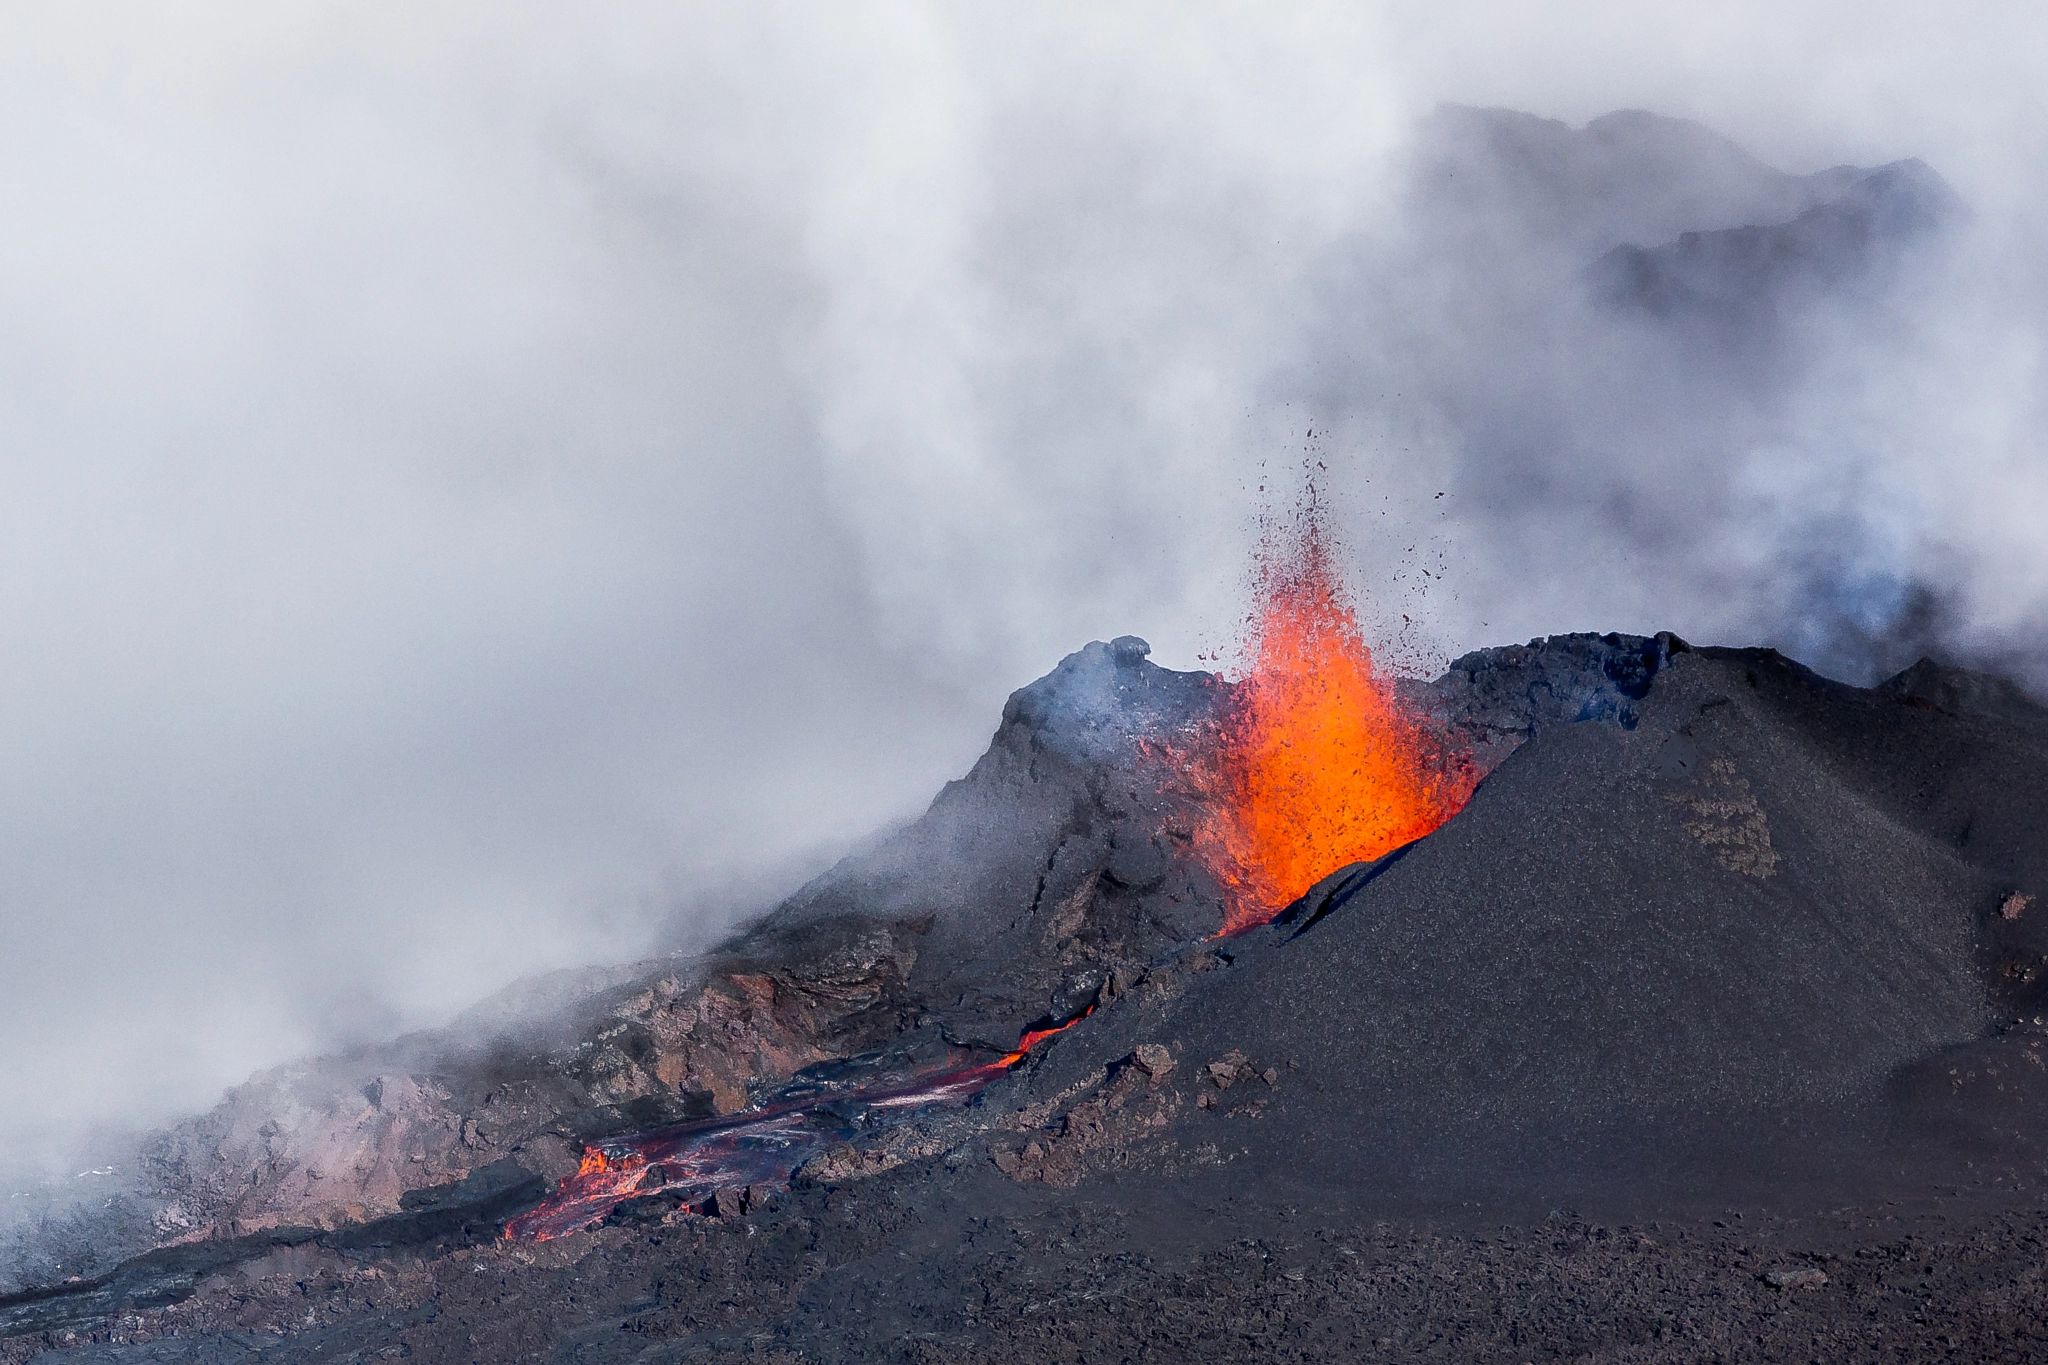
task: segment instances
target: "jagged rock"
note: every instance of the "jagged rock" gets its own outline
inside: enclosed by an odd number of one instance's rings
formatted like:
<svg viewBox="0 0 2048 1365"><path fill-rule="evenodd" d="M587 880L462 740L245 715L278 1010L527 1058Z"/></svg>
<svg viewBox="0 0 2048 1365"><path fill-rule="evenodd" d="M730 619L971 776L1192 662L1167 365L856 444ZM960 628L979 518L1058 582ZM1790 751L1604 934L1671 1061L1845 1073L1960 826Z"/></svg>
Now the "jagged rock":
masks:
<svg viewBox="0 0 2048 1365"><path fill-rule="evenodd" d="M1238 1081L1256 1075L1257 1070L1241 1050L1233 1049L1222 1057L1209 1063L1204 1069L1204 1074L1218 1090L1227 1090Z"/></svg>
<svg viewBox="0 0 2048 1365"><path fill-rule="evenodd" d="M1130 971L1177 946L1214 933L1223 920L1222 897L1204 873L1180 852L1189 833L1143 763L1139 740L1175 735L1211 716L1229 687L1207 673L1178 673L1150 664L1143 640L1091 644L1010 698L990 747L966 777L947 786L922 818L875 850L848 860L800 892L764 922L765 932L793 929L832 915L925 916L929 926L905 986L950 1038L994 1050L1007 1049L1023 1029L1043 1019L1071 1017L1098 995L1119 968Z"/></svg>
<svg viewBox="0 0 2048 1365"><path fill-rule="evenodd" d="M1655 636L1574 634L1535 639L1523 646L1504 646L1475 651L1453 661L1443 675L1429 683L1402 683L1401 696L1438 726L1465 739L1482 771L1489 771L1524 742L1547 730L1592 719L1634 728L1638 705L1663 666L1690 647L1676 636L1663 631Z"/></svg>
<svg viewBox="0 0 2048 1365"><path fill-rule="evenodd" d="M1155 1082L1162 1080L1174 1069L1176 1062L1170 1050L1161 1044L1147 1043L1136 1047L1131 1056L1132 1062Z"/></svg>

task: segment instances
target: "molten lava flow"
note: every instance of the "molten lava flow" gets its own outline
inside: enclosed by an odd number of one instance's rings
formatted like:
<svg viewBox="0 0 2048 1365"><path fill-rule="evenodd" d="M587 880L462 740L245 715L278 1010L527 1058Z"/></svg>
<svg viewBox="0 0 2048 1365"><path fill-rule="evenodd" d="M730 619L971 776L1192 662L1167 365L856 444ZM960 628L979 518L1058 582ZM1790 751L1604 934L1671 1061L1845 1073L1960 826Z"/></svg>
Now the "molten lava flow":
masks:
<svg viewBox="0 0 2048 1365"><path fill-rule="evenodd" d="M1234 933L1268 920L1329 873L1349 863L1371 860L1431 832L1464 806L1478 780L1470 765L1426 721L1408 712L1379 674L1329 552L1318 505L1310 500L1292 531L1268 536L1257 568L1257 605L1249 623L1249 665L1223 715L1187 749L1173 752L1206 808L1196 828L1196 853L1230 898L1223 933Z"/></svg>
<svg viewBox="0 0 2048 1365"><path fill-rule="evenodd" d="M1031 1029L1024 1032L1016 1048L992 1065L997 1069L1007 1069L1020 1063L1039 1042L1074 1026L1093 1013L1095 1007L1092 1003L1080 1013L1064 1022L1037 1029Z"/></svg>
<svg viewBox="0 0 2048 1365"><path fill-rule="evenodd" d="M832 1143L845 1141L856 1135L846 1116L853 1107L885 1115L919 1110L937 1104L964 1104L999 1074L1019 1064L1039 1042L1075 1025L1093 1011L1093 1006L1066 1022L1025 1032L1016 1049L996 1060L936 1071L906 1086L863 1091L816 1101L783 1104L732 1117L656 1130L586 1148L577 1171L536 1207L507 1221L503 1232L507 1239L547 1240L596 1225L627 1199L658 1193L685 1203L722 1189L752 1186L782 1187L803 1162Z"/></svg>

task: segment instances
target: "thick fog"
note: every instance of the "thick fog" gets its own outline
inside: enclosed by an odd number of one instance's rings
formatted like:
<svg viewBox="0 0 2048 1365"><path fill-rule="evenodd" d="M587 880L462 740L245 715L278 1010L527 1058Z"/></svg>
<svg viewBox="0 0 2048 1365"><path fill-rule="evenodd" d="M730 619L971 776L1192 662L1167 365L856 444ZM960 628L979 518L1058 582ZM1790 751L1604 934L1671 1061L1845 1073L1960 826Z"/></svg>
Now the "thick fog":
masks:
<svg viewBox="0 0 2048 1365"><path fill-rule="evenodd" d="M1176 667L1231 642L1258 513L1318 464L1359 589L1408 661L1561 630L1673 630L1704 643L1771 643L1858 682L1929 651L2048 678L2048 470L2043 464L2048 25L2035 6L1778 5L780 6L210 3L6 7L0 51L0 937L0 1146L197 1107L255 1066L436 1020L527 972L687 947L922 803L979 751L1007 694L1089 639L1141 633ZM1852 184L1828 168L1922 158L1954 196L1933 227L1863 249L1853 271L1798 267L1761 294L1675 314L1616 293L1613 247L1662 247L1684 232L1785 223ZM1634 119L1579 130L1608 111L1648 109L1714 130ZM1525 109L1550 126L1436 107Z"/></svg>

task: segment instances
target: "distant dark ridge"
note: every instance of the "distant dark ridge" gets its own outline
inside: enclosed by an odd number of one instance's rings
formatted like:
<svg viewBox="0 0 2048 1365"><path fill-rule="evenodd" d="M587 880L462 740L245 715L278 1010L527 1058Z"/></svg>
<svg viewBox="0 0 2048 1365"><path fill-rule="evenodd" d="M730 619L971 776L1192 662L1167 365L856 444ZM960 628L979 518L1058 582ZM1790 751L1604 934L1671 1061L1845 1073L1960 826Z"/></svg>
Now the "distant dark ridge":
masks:
<svg viewBox="0 0 2048 1365"><path fill-rule="evenodd" d="M1612 306L1637 309L1659 317L1690 317L1711 320L1734 330L1753 329L1789 290L1852 289L1881 276L1903 251L1929 240L1964 215L1963 203L1949 185L1923 162L1909 158L1864 173L1839 195L1782 223L1686 232L1661 245L1618 245L1593 264L1587 275L1598 297Z"/></svg>
<svg viewBox="0 0 2048 1365"><path fill-rule="evenodd" d="M1841 166L1806 175L1789 174L1765 164L1731 140L1697 123L1640 110L1616 111L1576 128L1558 120L1507 109L1444 105L1422 123L1414 156L1417 189L1455 224L1484 231L1511 224L1514 234L1586 261L1624 243L1659 243L1688 232L1784 222L1841 196L1866 170Z"/></svg>

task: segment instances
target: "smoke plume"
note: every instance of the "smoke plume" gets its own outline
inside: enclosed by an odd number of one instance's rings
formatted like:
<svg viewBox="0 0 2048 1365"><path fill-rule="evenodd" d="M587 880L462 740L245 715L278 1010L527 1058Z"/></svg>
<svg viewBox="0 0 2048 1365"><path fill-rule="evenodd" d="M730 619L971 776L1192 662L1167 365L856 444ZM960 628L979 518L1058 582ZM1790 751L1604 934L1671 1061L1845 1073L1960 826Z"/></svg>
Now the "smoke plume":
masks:
<svg viewBox="0 0 2048 1365"><path fill-rule="evenodd" d="M523 973L698 943L966 768L1007 693L1086 640L1140 632L1177 666L1231 640L1260 507L1319 475L1359 593L1418 661L1551 631L1671 629L1703 643L1769 643L1858 682L1932 652L2048 682L2048 466L2042 461L2045 26L2031 7L1561 5L1522 15L1493 5L720 7L629 3L267 6L218 0L181 8L11 6L0 80L10 211L0 223L0 589L8 637L0 791L0 1143L196 1106L256 1065L434 1020Z"/></svg>

